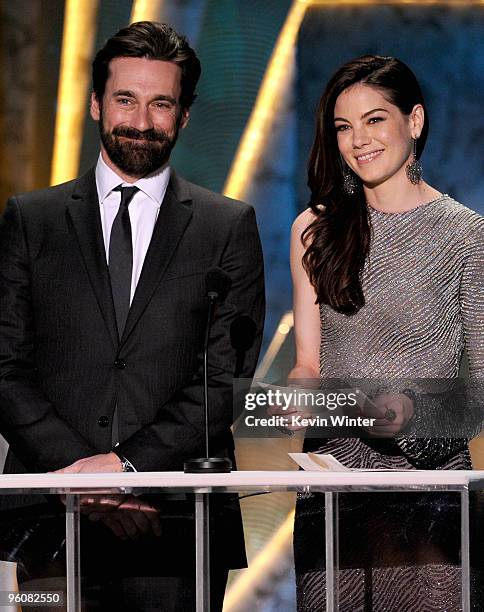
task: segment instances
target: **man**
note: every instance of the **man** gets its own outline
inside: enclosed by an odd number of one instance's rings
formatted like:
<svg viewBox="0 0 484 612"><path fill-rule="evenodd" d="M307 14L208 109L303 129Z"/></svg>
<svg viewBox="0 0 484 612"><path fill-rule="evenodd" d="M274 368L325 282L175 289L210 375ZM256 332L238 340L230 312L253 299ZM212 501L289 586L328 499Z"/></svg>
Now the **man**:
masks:
<svg viewBox="0 0 484 612"><path fill-rule="evenodd" d="M202 354L208 302L204 277L211 268L220 268L230 277L231 287L225 300L217 306L211 334L209 373L211 455L233 457L232 423L232 382L237 364L243 363L239 376L251 377L256 365L262 332L264 303L262 257L253 209L186 182L172 171L167 163L179 131L186 127L200 72L199 60L184 38L165 25L142 21L121 30L99 51L93 63L92 118L100 123L101 151L96 167L75 181L10 199L0 225L0 431L11 445L4 472L94 472L182 470L185 459L204 456ZM194 596L193 569L193 504L189 501L156 501L127 496L84 498L84 510L95 522L81 530L86 533L84 574L93 577L101 593L105 587L120 594L115 610L192 609ZM214 503L214 609L220 608L228 568L245 564L239 505L224 496ZM230 327L240 317L250 317L255 323L255 339L242 361L230 341Z"/></svg>

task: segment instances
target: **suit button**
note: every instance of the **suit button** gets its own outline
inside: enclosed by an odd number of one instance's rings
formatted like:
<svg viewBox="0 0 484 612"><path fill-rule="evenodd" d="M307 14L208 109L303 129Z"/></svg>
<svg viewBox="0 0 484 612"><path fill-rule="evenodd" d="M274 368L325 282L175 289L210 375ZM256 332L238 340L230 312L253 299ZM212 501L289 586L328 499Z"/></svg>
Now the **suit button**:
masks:
<svg viewBox="0 0 484 612"><path fill-rule="evenodd" d="M123 359L116 359L114 363L114 366L118 369L123 369L125 368L127 364L126 363Z"/></svg>
<svg viewBox="0 0 484 612"><path fill-rule="evenodd" d="M109 417L105 416L101 416L98 420L98 424L99 426L104 428L108 426L110 421Z"/></svg>

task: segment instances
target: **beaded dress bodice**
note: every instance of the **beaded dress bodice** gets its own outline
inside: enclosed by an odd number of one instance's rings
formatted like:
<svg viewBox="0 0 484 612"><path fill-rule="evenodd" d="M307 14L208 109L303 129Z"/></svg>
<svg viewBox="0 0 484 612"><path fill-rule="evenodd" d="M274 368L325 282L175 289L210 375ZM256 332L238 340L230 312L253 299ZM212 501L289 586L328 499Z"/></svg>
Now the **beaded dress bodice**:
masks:
<svg viewBox="0 0 484 612"><path fill-rule="evenodd" d="M393 377L448 378L457 376L463 350L466 344L472 376L484 376L484 218L444 194L438 199L403 213L389 214L370 209L372 232L371 250L362 278L365 305L357 314L350 316L337 313L327 306L321 306L321 345L320 358L321 376L326 377L389 378Z"/></svg>

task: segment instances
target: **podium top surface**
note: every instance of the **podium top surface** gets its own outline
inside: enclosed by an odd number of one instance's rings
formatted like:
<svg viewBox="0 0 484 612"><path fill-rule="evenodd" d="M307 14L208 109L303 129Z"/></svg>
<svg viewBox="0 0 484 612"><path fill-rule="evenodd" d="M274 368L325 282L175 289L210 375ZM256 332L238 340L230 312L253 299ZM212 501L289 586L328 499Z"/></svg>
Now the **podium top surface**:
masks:
<svg viewBox="0 0 484 612"><path fill-rule="evenodd" d="M185 474L181 472L96 473L72 474L8 474L0 475L0 494L14 492L20 490L35 493L75 493L111 489L131 491L151 489L155 491L176 492L298 491L405 490L463 490L467 488L484 489L484 471L446 470L371 471L329 472L290 470L292 471L238 471L227 474Z"/></svg>

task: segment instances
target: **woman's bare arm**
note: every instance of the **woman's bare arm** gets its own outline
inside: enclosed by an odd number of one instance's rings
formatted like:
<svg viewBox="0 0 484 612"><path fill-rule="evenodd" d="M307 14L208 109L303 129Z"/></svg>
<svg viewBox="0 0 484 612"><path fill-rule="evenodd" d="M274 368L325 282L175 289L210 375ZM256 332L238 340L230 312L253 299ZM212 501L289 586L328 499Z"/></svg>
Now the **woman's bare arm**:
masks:
<svg viewBox="0 0 484 612"><path fill-rule="evenodd" d="M307 209L296 218L292 227L291 238L291 248L290 259L293 284L293 304L296 351L296 363L288 376L289 380L319 378L320 321L319 307L316 303L316 294L302 265L302 258L306 249L301 240L301 236L305 229L315 218L311 209Z"/></svg>

